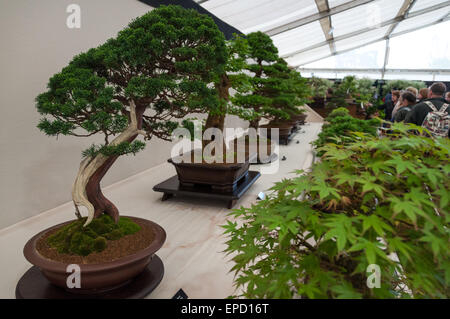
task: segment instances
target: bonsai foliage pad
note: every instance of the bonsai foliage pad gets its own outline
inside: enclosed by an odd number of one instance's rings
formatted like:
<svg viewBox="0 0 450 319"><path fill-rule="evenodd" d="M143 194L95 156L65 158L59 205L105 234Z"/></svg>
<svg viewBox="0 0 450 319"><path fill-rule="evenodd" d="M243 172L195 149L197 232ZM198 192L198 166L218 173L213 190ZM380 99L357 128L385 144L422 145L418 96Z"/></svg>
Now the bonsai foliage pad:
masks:
<svg viewBox="0 0 450 319"><path fill-rule="evenodd" d="M215 192L207 185L202 185L198 184L192 187L181 186L177 175L174 176L153 187L154 192L164 192L162 199L164 201L176 195L204 198L209 198L223 200L227 201L227 206L230 210L237 202L248 190L260 176L260 173L256 171L248 171L248 176L240 180L234 191L226 193L220 192Z"/></svg>
<svg viewBox="0 0 450 319"><path fill-rule="evenodd" d="M158 286L162 279L164 274L164 268L163 263L157 255L153 255L152 259L143 272L126 284L114 289L98 294L82 294L72 293L65 290L50 283L42 274L38 267L34 266L29 269L20 279L16 287L16 298L19 299L141 299L148 295Z"/></svg>

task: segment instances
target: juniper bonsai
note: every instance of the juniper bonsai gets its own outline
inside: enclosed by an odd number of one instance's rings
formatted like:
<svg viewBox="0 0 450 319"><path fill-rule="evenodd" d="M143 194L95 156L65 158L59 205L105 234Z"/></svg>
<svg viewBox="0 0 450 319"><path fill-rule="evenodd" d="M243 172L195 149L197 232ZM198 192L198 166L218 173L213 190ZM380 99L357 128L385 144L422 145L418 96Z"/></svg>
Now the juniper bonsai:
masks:
<svg viewBox="0 0 450 319"><path fill-rule="evenodd" d="M88 209L88 217L84 225L88 225L94 218L106 213L117 223L119 219L119 212L116 206L103 195L100 186L101 179L120 155L133 154L144 148L145 143L134 139L141 134L147 141L154 136L169 141L172 130L178 126L178 120L190 113L219 108L220 103L212 83L215 75L221 73L226 60L226 50L224 37L211 18L194 10L186 10L179 6L162 6L134 20L114 38L99 46L77 56L60 72L51 77L46 91L36 98L38 111L44 116L37 127L49 136L68 135L82 137L103 134L105 143L93 146L83 152L83 159L72 189L72 197L77 216L81 217L78 207L83 206Z"/></svg>

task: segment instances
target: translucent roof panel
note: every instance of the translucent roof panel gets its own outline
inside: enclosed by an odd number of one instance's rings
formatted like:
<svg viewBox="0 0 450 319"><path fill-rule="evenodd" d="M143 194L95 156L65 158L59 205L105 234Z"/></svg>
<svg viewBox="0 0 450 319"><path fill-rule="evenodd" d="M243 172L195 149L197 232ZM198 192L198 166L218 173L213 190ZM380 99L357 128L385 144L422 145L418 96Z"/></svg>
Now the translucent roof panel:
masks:
<svg viewBox="0 0 450 319"><path fill-rule="evenodd" d="M350 49L358 47L363 45L368 44L378 39L380 40L384 37L386 33L390 26L387 26L382 28L376 29L368 32L362 33L358 35L335 42L336 48L337 51L341 51Z"/></svg>
<svg viewBox="0 0 450 319"><path fill-rule="evenodd" d="M450 20L433 26L395 37L390 39L390 52L387 68L408 69L450 69L450 38L447 31L450 30ZM420 41L420 50L414 50L412 55L410 47L416 48Z"/></svg>
<svg viewBox="0 0 450 319"><path fill-rule="evenodd" d="M309 68L382 68L384 63L386 41L381 41L353 50L333 56L311 63L303 65L302 67Z"/></svg>
<svg viewBox="0 0 450 319"><path fill-rule="evenodd" d="M334 15L331 18L333 30L333 36L336 37L366 28L372 27L376 26L385 21L387 21L396 17L400 8L403 4L403 0L379 0L353 8Z"/></svg>
<svg viewBox="0 0 450 319"><path fill-rule="evenodd" d="M393 34L423 26L424 26L437 21L450 13L450 6L444 8L432 11L415 17L409 18L399 23L395 29L393 30Z"/></svg>
<svg viewBox="0 0 450 319"><path fill-rule="evenodd" d="M306 71L302 71L300 68L300 73L303 77L307 77L308 78L313 76L315 77L331 79L341 79L345 77L346 76L352 75L357 77L358 78L364 78L377 79L381 78L381 72L379 73L371 73L365 72L361 73L349 72L336 72L312 71L310 70Z"/></svg>
<svg viewBox="0 0 450 319"><path fill-rule="evenodd" d="M340 5L353 1L351 0L328 0L328 2L329 8L333 8Z"/></svg>
<svg viewBox="0 0 450 319"><path fill-rule="evenodd" d="M318 12L318 10L314 0L223 0L210 0L200 4L206 9L218 17L246 34L255 31L266 31L281 25L309 16Z"/></svg>
<svg viewBox="0 0 450 319"><path fill-rule="evenodd" d="M296 51L312 46L312 45L324 42L326 39L323 33L320 23L316 21L305 25L279 34L272 37L273 42L278 47L280 56L291 54Z"/></svg>
<svg viewBox="0 0 450 319"><path fill-rule="evenodd" d="M336 55L334 62L340 61L336 66L350 63L352 67L378 68L384 56L381 43L376 49L370 45L384 40L388 36L392 39L404 33L414 31L448 19L450 11L450 5L448 0L415 0L409 10L405 20L398 22L401 18L396 19L404 5L410 3L405 0L369 0L369 2L357 0L319 0L322 4L326 2L332 11L322 11L319 16L318 7L315 0L195 0L202 6L216 16L245 33L260 31L270 34L281 55L293 66L303 65L329 57L332 53ZM345 52L368 45L367 59L363 59ZM320 25L321 18L330 17L332 29L328 30L327 24ZM334 36L330 39L324 32ZM407 56L412 56L411 47ZM392 26L396 26L389 35ZM418 40L413 47L417 48ZM342 53L342 58L336 58ZM414 50L415 54L421 50ZM318 6L323 9L323 5ZM391 55L393 50L391 45Z"/></svg>
<svg viewBox="0 0 450 319"><path fill-rule="evenodd" d="M330 49L328 44L323 46L303 52L285 60L292 66L297 66L306 63L314 61L330 55Z"/></svg>
<svg viewBox="0 0 450 319"><path fill-rule="evenodd" d="M444 2L441 0L416 0L413 5L409 12L413 12L427 8L428 8L441 3Z"/></svg>

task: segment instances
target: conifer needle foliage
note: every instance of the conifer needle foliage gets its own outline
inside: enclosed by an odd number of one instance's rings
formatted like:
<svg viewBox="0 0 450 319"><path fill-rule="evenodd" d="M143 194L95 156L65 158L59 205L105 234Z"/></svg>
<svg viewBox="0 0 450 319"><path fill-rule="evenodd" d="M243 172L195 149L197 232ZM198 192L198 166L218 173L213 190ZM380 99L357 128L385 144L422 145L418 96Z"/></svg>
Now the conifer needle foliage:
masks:
<svg viewBox="0 0 450 319"><path fill-rule="evenodd" d="M178 125L178 119L190 113L207 111L217 109L220 105L214 85L217 75L222 73L227 59L226 46L224 36L211 18L192 9L187 10L179 6L161 6L134 20L115 37L103 44L78 55L60 72L50 78L47 91L36 97L37 109L43 116L37 127L49 136L68 135L85 137L97 134L104 134L105 144L91 147L82 154L86 156L94 156L99 153L106 155L114 155L133 154L143 148L143 144L139 142L121 144L113 147L109 145L109 138L118 135L128 127L130 119L129 107L132 100L136 104L136 108L146 140L154 136L167 140L171 138L171 133Z"/></svg>
<svg viewBox="0 0 450 319"><path fill-rule="evenodd" d="M301 77L299 73L289 68L286 61L279 57L277 49L273 43L271 38L262 32L255 32L247 35L245 39L236 37L234 41L240 44L236 51L244 63L241 65L241 69L245 71L246 77L246 84L236 88L237 92L232 99L232 103L243 110L251 110L251 112L243 112L240 116L245 119L249 120L252 127L257 128L259 120L263 117L271 120L278 119L288 119L293 115L303 112L298 108L305 103L310 94L310 90L307 84L307 80Z"/></svg>

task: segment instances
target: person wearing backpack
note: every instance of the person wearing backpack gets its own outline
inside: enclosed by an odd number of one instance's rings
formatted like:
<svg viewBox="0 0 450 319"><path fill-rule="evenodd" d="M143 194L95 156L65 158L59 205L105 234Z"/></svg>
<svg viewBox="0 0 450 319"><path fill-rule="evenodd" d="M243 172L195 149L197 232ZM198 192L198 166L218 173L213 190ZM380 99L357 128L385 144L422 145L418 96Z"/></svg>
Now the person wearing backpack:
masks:
<svg viewBox="0 0 450 319"><path fill-rule="evenodd" d="M450 109L449 105L443 97L446 90L445 84L441 82L435 82L429 87L428 96L429 98L415 105L412 109L406 116L404 123L412 123L425 128L430 132L433 137L437 137L439 136L443 137L447 136L450 137L450 132L449 128L450 124Z"/></svg>
<svg viewBox="0 0 450 319"><path fill-rule="evenodd" d="M393 122L400 122L405 120L407 114L411 111L413 107L416 103L416 96L412 93L408 91L407 91L403 93L402 92L401 98L402 104L400 108L398 110L393 118Z"/></svg>

